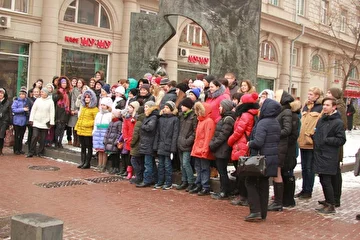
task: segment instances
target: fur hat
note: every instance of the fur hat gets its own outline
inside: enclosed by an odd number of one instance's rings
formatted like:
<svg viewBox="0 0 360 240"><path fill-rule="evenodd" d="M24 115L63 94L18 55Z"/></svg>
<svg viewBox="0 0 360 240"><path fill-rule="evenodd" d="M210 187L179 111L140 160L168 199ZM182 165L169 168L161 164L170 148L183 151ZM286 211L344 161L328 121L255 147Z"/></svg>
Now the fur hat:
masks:
<svg viewBox="0 0 360 240"><path fill-rule="evenodd" d="M215 76L211 75L207 75L207 76L203 78L209 83L214 80L215 80Z"/></svg>
<svg viewBox="0 0 360 240"><path fill-rule="evenodd" d="M109 84L105 84L102 86L102 90L103 88L107 93L108 95L110 92L110 85Z"/></svg>
<svg viewBox="0 0 360 240"><path fill-rule="evenodd" d="M300 101L298 100L294 100L294 101L290 103L291 111L294 112L300 111L300 110L302 106Z"/></svg>
<svg viewBox="0 0 360 240"><path fill-rule="evenodd" d="M115 93L119 93L123 95L125 94L125 88L123 86L119 86L115 89Z"/></svg>
<svg viewBox="0 0 360 240"><path fill-rule="evenodd" d="M194 94L198 100L199 97L201 92L200 88L194 88L189 91L189 92Z"/></svg>
<svg viewBox="0 0 360 240"><path fill-rule="evenodd" d="M260 97L264 94L262 93L267 93L267 98L274 99L274 92L272 90L268 89L264 89L264 90L260 92L259 97Z"/></svg>
<svg viewBox="0 0 360 240"><path fill-rule="evenodd" d="M338 88L330 88L329 90L334 98L339 99L341 99L343 94L342 90Z"/></svg>
<svg viewBox="0 0 360 240"><path fill-rule="evenodd" d="M112 113L116 118L120 118L121 114L121 110L119 109L114 109L113 108Z"/></svg>
<svg viewBox="0 0 360 240"><path fill-rule="evenodd" d="M129 104L129 105L133 107L134 108L134 112L135 114L138 110L140 106L140 103L138 101L134 101Z"/></svg>
<svg viewBox="0 0 360 240"><path fill-rule="evenodd" d="M174 102L172 101L167 101L165 104L165 106L168 106L172 112L174 110L176 106Z"/></svg>
<svg viewBox="0 0 360 240"><path fill-rule="evenodd" d="M224 111L230 111L232 110L234 106L233 102L227 99L225 99L221 101L220 104L223 108Z"/></svg>
<svg viewBox="0 0 360 240"><path fill-rule="evenodd" d="M148 101L143 105L145 106L152 107L156 105L154 101Z"/></svg>
<svg viewBox="0 0 360 240"><path fill-rule="evenodd" d="M185 93L188 89L189 91L189 88L187 84L183 83L180 83L176 85L176 88L180 89L181 91Z"/></svg>
<svg viewBox="0 0 360 240"><path fill-rule="evenodd" d="M180 102L180 105L184 106L190 109L192 109L194 105L194 103L191 98L187 98L189 97L185 98Z"/></svg>
<svg viewBox="0 0 360 240"><path fill-rule="evenodd" d="M254 93L248 94L244 94L241 98L241 102L244 103L255 103L258 99L258 95L255 91Z"/></svg>
<svg viewBox="0 0 360 240"><path fill-rule="evenodd" d="M150 85L148 84L143 84L140 89L144 88L145 89L149 92L150 91L149 88L150 90Z"/></svg>
<svg viewBox="0 0 360 240"><path fill-rule="evenodd" d="M111 108L112 108L113 103L112 99L108 97L103 97L105 98L101 98L100 101L101 106L102 104Z"/></svg>

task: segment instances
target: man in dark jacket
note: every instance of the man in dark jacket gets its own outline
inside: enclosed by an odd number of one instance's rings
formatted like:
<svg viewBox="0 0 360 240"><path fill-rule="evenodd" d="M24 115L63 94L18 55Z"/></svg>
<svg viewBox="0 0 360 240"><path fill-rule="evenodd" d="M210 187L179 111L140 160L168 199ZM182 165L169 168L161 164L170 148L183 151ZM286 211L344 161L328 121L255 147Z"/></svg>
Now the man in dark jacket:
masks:
<svg viewBox="0 0 360 240"><path fill-rule="evenodd" d="M335 208L334 187L331 179L333 175L336 175L338 167L338 159L340 147L344 145L346 141L345 131L343 125L340 114L336 110L336 99L327 97L322 101L323 107L323 115L317 123L315 132L313 136L314 144L314 163L315 171L319 176L326 202L321 208L316 209L319 213L326 214L335 213Z"/></svg>

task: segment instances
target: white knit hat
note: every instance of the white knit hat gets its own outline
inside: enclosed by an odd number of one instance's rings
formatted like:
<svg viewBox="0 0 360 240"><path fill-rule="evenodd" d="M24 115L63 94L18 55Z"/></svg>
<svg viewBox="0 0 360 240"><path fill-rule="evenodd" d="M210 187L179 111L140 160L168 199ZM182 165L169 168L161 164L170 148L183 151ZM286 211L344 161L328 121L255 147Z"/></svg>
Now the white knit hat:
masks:
<svg viewBox="0 0 360 240"><path fill-rule="evenodd" d="M101 104L102 104L111 108L112 108L113 102L111 98L109 97L103 97L105 98L101 98L100 103Z"/></svg>
<svg viewBox="0 0 360 240"><path fill-rule="evenodd" d="M115 89L115 93L119 93L123 95L125 94L125 88L122 86L120 86Z"/></svg>

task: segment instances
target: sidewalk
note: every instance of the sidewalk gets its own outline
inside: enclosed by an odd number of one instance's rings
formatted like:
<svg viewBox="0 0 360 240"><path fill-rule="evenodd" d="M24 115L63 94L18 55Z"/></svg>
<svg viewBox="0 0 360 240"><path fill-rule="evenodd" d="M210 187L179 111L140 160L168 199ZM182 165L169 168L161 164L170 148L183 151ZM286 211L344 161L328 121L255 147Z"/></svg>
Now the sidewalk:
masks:
<svg viewBox="0 0 360 240"><path fill-rule="evenodd" d="M321 187L317 179L312 199L304 201L297 201L297 206L292 209L287 209L282 212L270 212L266 221L261 223L247 223L242 220L249 212L248 207L234 207L227 201L216 201L207 196L203 197L194 196L182 191L168 190L138 189L125 180L111 183L92 183L94 178L110 176L89 170L78 170L75 164L44 158L27 158L13 155L10 149L5 149L5 156L0 157L1 166L0 170L1 182L0 189L1 193L0 202L0 239L9 239L9 220L12 215L34 212L43 214L64 220L64 239L85 239L109 240L126 239L301 239L360 239L360 223L355 220L355 215L360 212L360 178L355 178L352 172L343 174L343 194L341 206L335 215L326 217L315 213L314 208L318 207L317 200L323 200ZM75 180L84 184L57 188L46 188L40 187L34 184ZM47 171L31 170L28 166L51 166L61 168L57 171ZM301 180L297 180L297 187L299 191L301 184Z"/></svg>

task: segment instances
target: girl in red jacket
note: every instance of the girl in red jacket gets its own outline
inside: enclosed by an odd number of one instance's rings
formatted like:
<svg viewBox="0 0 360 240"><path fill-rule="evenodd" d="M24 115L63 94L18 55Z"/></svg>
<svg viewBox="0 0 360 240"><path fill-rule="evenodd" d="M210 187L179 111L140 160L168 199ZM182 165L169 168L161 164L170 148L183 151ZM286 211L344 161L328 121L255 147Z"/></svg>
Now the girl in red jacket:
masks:
<svg viewBox="0 0 360 240"><path fill-rule="evenodd" d="M193 147L192 148L191 155L195 160L195 168L197 173L197 177L195 183L196 187L189 191L190 194L195 194L196 192L199 196L210 195L210 161L215 159L213 155L210 150L209 145L215 131L215 123L211 116L212 108L210 104L197 102L194 106L195 113L198 117L198 124L196 129L196 133Z"/></svg>

